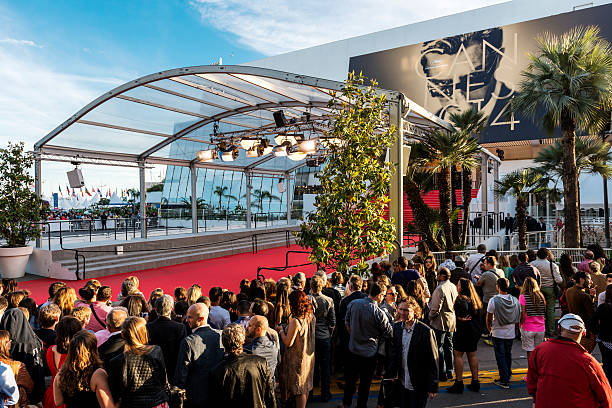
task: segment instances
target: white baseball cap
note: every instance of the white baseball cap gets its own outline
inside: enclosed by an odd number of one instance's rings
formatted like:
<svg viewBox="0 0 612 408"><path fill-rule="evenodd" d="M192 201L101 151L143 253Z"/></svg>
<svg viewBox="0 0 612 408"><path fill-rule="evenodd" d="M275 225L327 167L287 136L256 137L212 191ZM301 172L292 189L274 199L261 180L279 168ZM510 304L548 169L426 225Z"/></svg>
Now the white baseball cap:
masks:
<svg viewBox="0 0 612 408"><path fill-rule="evenodd" d="M558 323L562 328L571 332L579 333L585 330L585 325L581 317L575 314L569 313L563 316L562 316Z"/></svg>

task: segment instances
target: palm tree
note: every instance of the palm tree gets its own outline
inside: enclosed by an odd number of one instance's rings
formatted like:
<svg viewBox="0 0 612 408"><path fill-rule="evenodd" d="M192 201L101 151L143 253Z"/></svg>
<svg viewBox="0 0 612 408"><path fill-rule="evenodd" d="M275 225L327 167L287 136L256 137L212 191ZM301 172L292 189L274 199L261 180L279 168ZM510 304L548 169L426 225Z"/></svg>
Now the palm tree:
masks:
<svg viewBox="0 0 612 408"><path fill-rule="evenodd" d="M257 189L252 191L253 200L251 205L263 211L263 201L267 199L270 205L272 200L280 200L280 198L268 191L260 189Z"/></svg>
<svg viewBox="0 0 612 408"><path fill-rule="evenodd" d="M473 109L469 109L459 113L452 113L449 118L452 124L461 132L467 136L472 137L483 132L487 125L488 117L484 113ZM466 246L469 224L469 210L472 197L472 180L471 175L473 168L478 165L469 167L471 163L461 163L462 175L462 221L461 246Z"/></svg>
<svg viewBox="0 0 612 408"><path fill-rule="evenodd" d="M599 28L592 27L577 27L559 36L546 33L538 37L538 50L536 54L529 54L530 63L522 74L524 78L518 86L518 93L509 103L509 112L515 113L520 112L540 123L547 132L552 135L556 129L561 129L562 163L562 177L564 192L565 230L565 244L569 247L577 247L580 242L578 195L578 172L576 164L576 131L586 130L594 134L603 129L608 119L606 112L612 108L612 48L599 34Z"/></svg>
<svg viewBox="0 0 612 408"><path fill-rule="evenodd" d="M226 192L229 188L226 186L217 186L212 193L218 195L219 199L219 204L218 208L221 209L222 201L222 199L226 197L237 201L237 199L235 196L227 194Z"/></svg>
<svg viewBox="0 0 612 408"><path fill-rule="evenodd" d="M441 221L442 228L444 232L446 250L453 250L453 239L451 217L452 217L451 198L451 177L452 169L464 164L467 168L476 166L478 162L475 157L476 153L480 151L480 147L476 139L469 135L459 131L450 132L444 131L434 131L423 137L422 144L428 154L429 162L429 171L433 172L437 172L439 176L438 181Z"/></svg>
<svg viewBox="0 0 612 408"><path fill-rule="evenodd" d="M576 138L575 149L577 176L579 177L583 171L587 173L600 175L604 178L609 178L612 174L612 170L610 163L612 156L609 143L597 138L592 138L586 139ZM563 146L556 140L554 144L542 150L533 160L540 165L539 169L551 178L557 181L561 180L563 175ZM580 213L578 213L578 225L581 226ZM578 194L578 208L580 208L580 194ZM577 184L578 191L580 191L580 185L578 179Z"/></svg>
<svg viewBox="0 0 612 408"><path fill-rule="evenodd" d="M422 143L415 143L412 147L409 163L407 169L406 174L403 178L403 185L406 196L413 213L414 223L418 232L432 251L439 251L441 247L436 234L432 229L433 225L430 223L431 215L431 210L423 200L421 193L425 188L424 184L431 185L431 174L422 172L424 167L428 161L428 155Z"/></svg>
<svg viewBox="0 0 612 408"><path fill-rule="evenodd" d="M541 193L547 191L548 179L541 172L531 168L527 168L506 174L501 180L495 182L495 193L499 198L509 194L516 198L516 217L518 229L519 241L519 247L522 251L527 249L526 238L526 211L529 195Z"/></svg>

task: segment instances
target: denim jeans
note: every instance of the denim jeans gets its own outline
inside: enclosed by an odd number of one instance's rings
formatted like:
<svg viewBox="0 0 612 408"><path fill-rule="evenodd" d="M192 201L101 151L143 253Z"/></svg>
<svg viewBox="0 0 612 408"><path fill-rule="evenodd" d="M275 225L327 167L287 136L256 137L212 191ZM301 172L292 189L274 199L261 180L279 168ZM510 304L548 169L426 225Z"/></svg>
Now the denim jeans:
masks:
<svg viewBox="0 0 612 408"><path fill-rule="evenodd" d="M353 397L355 390L358 377L360 381L359 386L357 404L357 408L366 408L369 396L370 388L376 364L376 355L369 357L365 357L349 352L347 357L345 375L346 380L343 399L344 406L351 406Z"/></svg>
<svg viewBox="0 0 612 408"><path fill-rule="evenodd" d="M551 287L542 287L541 290L545 298L546 303L545 326L545 337L554 337L556 333L554 312L556 300L556 297L554 293L554 289Z"/></svg>
<svg viewBox="0 0 612 408"><path fill-rule="evenodd" d="M498 368L500 378L501 382L509 383L511 376L511 371L512 355L511 355L513 343L514 339L504 339L493 337L492 338L495 356Z"/></svg>
<svg viewBox="0 0 612 408"><path fill-rule="evenodd" d="M317 385L320 379L321 397L330 396L330 366L331 344L330 338L325 338L321 339L315 339L315 357L314 384Z"/></svg>
<svg viewBox="0 0 612 408"><path fill-rule="evenodd" d="M446 372L453 371L453 345L452 340L453 336L453 332L447 332L434 329L435 334L438 347L439 361L439 377L443 378L446 377Z"/></svg>

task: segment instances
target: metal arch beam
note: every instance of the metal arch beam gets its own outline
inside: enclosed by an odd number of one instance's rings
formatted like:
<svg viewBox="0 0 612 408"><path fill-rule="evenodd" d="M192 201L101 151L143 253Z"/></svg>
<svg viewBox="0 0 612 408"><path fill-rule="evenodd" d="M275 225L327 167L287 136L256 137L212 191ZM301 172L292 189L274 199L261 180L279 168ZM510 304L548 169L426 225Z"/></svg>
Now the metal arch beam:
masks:
<svg viewBox="0 0 612 408"><path fill-rule="evenodd" d="M54 129L44 137L35 143L35 148L41 147L51 140L89 112L105 102L117 96L137 87L154 82L170 78L196 74L217 73L227 73L246 74L271 78L294 83L310 86L315 86L327 89L331 89L340 91L343 85L341 82L295 74L270 69L255 67L231 65L223 66L214 66L204 65L172 69L144 76L121 85L95 99ZM381 90L384 93L393 92Z"/></svg>
<svg viewBox="0 0 612 408"><path fill-rule="evenodd" d="M174 141L178 140L184 136L208 124L227 117L243 113L276 107L311 106L326 105L326 103L318 103L314 102L308 105L298 102L282 102L278 103L265 103L252 106L244 106L230 111L226 111L194 123L178 132L172 137L162 141L148 149L139 156L140 160L145 159L152 154L162 149Z"/></svg>
<svg viewBox="0 0 612 408"><path fill-rule="evenodd" d="M271 160L276 157L273 153L269 153L269 154L246 166L245 165L245 170L249 170L254 168L266 162Z"/></svg>

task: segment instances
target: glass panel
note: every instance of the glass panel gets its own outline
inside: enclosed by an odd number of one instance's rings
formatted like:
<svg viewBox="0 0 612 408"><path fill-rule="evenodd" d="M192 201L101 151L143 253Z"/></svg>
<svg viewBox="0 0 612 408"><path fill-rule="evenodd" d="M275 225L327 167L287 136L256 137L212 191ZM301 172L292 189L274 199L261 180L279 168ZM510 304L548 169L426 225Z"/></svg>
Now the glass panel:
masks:
<svg viewBox="0 0 612 408"><path fill-rule="evenodd" d="M124 95L135 98L152 102L158 104L163 105L204 116L209 117L225 111L227 109L222 109L177 96L146 87L139 87L126 92Z"/></svg>
<svg viewBox="0 0 612 408"><path fill-rule="evenodd" d="M133 102L118 98L113 98L93 110L84 116L82 120L85 120L138 129L166 134L172 134L182 129L200 118L193 116L168 110Z"/></svg>
<svg viewBox="0 0 612 408"><path fill-rule="evenodd" d="M262 88L268 89L282 95L286 98L289 98L306 103L313 102L327 102L331 97L310 86L286 81L250 75L236 74L235 76L250 82Z"/></svg>
<svg viewBox="0 0 612 408"><path fill-rule="evenodd" d="M286 97L260 87L254 84L249 83L237 77L223 73L221 74L198 74L197 76L205 79L212 83L216 83L224 85L227 88L240 91L243 94L249 95L256 98L261 101L271 102L275 103L290 100Z"/></svg>
<svg viewBox="0 0 612 408"><path fill-rule="evenodd" d="M201 90L213 94L226 100L233 101L241 106L245 105L254 105L266 102L267 101L230 88L221 84L208 80L203 77L195 75L181 77L176 79L177 82L183 80L201 87ZM227 103L223 102L224 106Z"/></svg>
<svg viewBox="0 0 612 408"><path fill-rule="evenodd" d="M163 80L152 83L150 85L158 87L189 96L203 100L210 103L210 104L224 110L232 110L242 106L244 106L244 104L228 98L211 93L177 81L178 80L193 81L196 77L184 76L186 77L177 77L176 80Z"/></svg>

